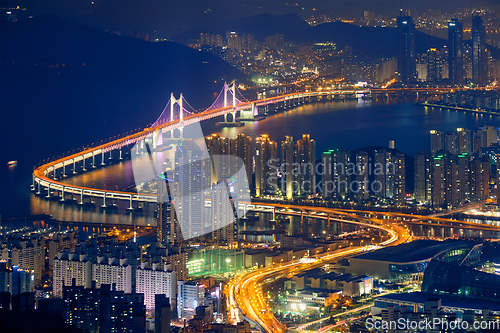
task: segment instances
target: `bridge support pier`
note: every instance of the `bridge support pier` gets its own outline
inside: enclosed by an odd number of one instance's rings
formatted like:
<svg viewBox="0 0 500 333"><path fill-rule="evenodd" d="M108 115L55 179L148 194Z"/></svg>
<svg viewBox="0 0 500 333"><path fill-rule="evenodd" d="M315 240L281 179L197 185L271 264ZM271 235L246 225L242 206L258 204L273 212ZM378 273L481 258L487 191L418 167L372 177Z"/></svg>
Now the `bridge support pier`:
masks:
<svg viewBox="0 0 500 333"><path fill-rule="evenodd" d="M63 163L63 176L64 178L67 177L65 167L66 169L66 165L64 161Z"/></svg>
<svg viewBox="0 0 500 333"><path fill-rule="evenodd" d="M80 195L80 200L79 204L82 205L83 205L84 201L83 203L83 190L82 188Z"/></svg>
<svg viewBox="0 0 500 333"><path fill-rule="evenodd" d="M95 153L93 150L92 155L92 168L96 168L95 163Z"/></svg>
<svg viewBox="0 0 500 333"><path fill-rule="evenodd" d="M38 183L38 192L37 190L36 194L39 195L41 194L41 189L40 180Z"/></svg>
<svg viewBox="0 0 500 333"><path fill-rule="evenodd" d="M101 161L101 165L105 165L105 153L103 149L102 148Z"/></svg>
<svg viewBox="0 0 500 333"><path fill-rule="evenodd" d="M87 171L85 164L85 157L83 154L82 157L83 169L81 170L86 171Z"/></svg>
<svg viewBox="0 0 500 333"><path fill-rule="evenodd" d="M60 201L63 202L65 201L65 188L63 185L61 193L61 197Z"/></svg>
<svg viewBox="0 0 500 333"><path fill-rule="evenodd" d="M120 146L119 155L119 159L122 160L123 159L122 156L122 149Z"/></svg>
<svg viewBox="0 0 500 333"><path fill-rule="evenodd" d="M46 197L46 198L50 198L50 183L48 183L47 192L48 190Z"/></svg>
<svg viewBox="0 0 500 333"><path fill-rule="evenodd" d="M107 207L106 204L106 192L104 192L103 201L103 205L100 207L105 208Z"/></svg>

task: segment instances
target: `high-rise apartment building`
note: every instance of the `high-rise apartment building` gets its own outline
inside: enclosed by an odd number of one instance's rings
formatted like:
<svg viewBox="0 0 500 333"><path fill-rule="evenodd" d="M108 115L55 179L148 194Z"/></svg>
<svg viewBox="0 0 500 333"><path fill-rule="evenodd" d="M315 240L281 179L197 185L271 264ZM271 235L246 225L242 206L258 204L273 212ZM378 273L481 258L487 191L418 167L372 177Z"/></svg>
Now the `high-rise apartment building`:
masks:
<svg viewBox="0 0 500 333"><path fill-rule="evenodd" d="M271 194L275 194L278 189L277 180L278 151L277 147L277 143L271 140L268 135L264 134L257 138L256 137L255 158L255 192L258 197L267 193Z"/></svg>
<svg viewBox="0 0 500 333"><path fill-rule="evenodd" d="M178 234L175 236L177 245L182 243L181 239L189 239L202 236L204 231L204 190L210 183L211 171L210 173L211 164L195 141L191 139L179 141L175 154L174 182L172 186L173 190L171 211L172 215L171 220L174 224L174 226L181 225L182 238Z"/></svg>
<svg viewBox="0 0 500 333"><path fill-rule="evenodd" d="M349 172L349 168L351 164L351 151L342 149L337 149L333 150L329 150L323 153L323 162L324 166L323 179L323 196L326 198L335 198L344 200L350 193L350 189L352 172Z"/></svg>
<svg viewBox="0 0 500 333"><path fill-rule="evenodd" d="M77 254L66 251L58 254L58 255L54 261L53 278L53 296L59 298L63 296L63 286L71 286L75 279L75 285L87 288L91 288L92 266L86 254Z"/></svg>
<svg viewBox="0 0 500 333"><path fill-rule="evenodd" d="M115 285L117 291L123 291L127 293L132 293L132 270L137 268L128 265L127 259L120 259L113 257L99 256L96 263L92 263L92 281L95 281L96 288L100 288L102 284Z"/></svg>
<svg viewBox="0 0 500 333"><path fill-rule="evenodd" d="M431 181L432 177L431 170L432 155L424 151L420 151L415 155L414 159L415 167L414 165L415 182L414 184L415 188L415 198L418 202L422 203L426 202L430 202L431 196Z"/></svg>
<svg viewBox="0 0 500 333"><path fill-rule="evenodd" d="M471 201L484 200L489 197L489 189L490 167L490 162L489 157L484 157L480 158L476 158L470 162L470 193Z"/></svg>
<svg viewBox="0 0 500 333"><path fill-rule="evenodd" d="M63 291L64 307L63 316L66 323L76 327L84 332L95 333L110 333L114 332L131 333L142 333L146 331L146 315L143 295L139 294L127 294L122 291L118 291L112 286L103 284L100 289L94 287L88 288L74 285L64 286Z"/></svg>
<svg viewBox="0 0 500 333"><path fill-rule="evenodd" d="M431 154L434 155L439 151L443 149L444 149L444 134L441 132L435 130L431 130L430 132L431 136Z"/></svg>
<svg viewBox="0 0 500 333"><path fill-rule="evenodd" d="M292 199L294 192L295 177L293 168L297 158L296 155L297 149L292 136L286 136L284 141L281 142L281 163L280 170L282 178L281 179L281 186L280 188L284 195L286 195L287 199Z"/></svg>
<svg viewBox="0 0 500 333"><path fill-rule="evenodd" d="M235 31L231 31L226 33L227 43L227 47L233 51L233 53L240 54L242 50L242 36L236 32Z"/></svg>
<svg viewBox="0 0 500 333"><path fill-rule="evenodd" d="M353 186L353 190L355 193L357 199L365 199L369 197L369 180L370 182L369 175L369 156L368 152L362 151L358 151L356 154L356 186Z"/></svg>
<svg viewBox="0 0 500 333"><path fill-rule="evenodd" d="M144 304L148 310L155 308L155 295L161 294L171 299L175 299L176 291L176 286L177 280L175 271L171 270L171 267L165 264L161 267L162 265L158 263L153 263L149 269L145 263L141 263L141 266L137 268L136 292L140 294L144 294Z"/></svg>
<svg viewBox="0 0 500 333"><path fill-rule="evenodd" d="M296 156L298 165L300 165L300 171L297 176L298 190L298 195L308 195L315 194L316 184L316 142L311 138L309 134L305 134L302 136L302 140L298 140L296 146L297 151Z"/></svg>
<svg viewBox="0 0 500 333"><path fill-rule="evenodd" d="M221 184L226 184L225 182L218 184L214 184L211 191L211 201L210 214L209 218L212 229L210 230L212 237L213 244L233 246L238 240L238 224L235 217L234 209L230 200L228 200L230 188L229 186L221 186Z"/></svg>

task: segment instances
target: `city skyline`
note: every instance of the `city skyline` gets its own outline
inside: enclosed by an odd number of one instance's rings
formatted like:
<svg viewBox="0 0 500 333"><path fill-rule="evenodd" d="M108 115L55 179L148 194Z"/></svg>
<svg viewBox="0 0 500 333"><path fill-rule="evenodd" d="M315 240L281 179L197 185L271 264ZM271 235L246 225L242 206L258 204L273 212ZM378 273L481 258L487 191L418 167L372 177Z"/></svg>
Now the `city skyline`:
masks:
<svg viewBox="0 0 500 333"><path fill-rule="evenodd" d="M377 0L288 2L284 1L125 1L120 6L110 1L4 1L1 10L0 163L0 331L164 333L255 332L360 332L412 330L425 325L420 331L495 331L500 327L499 286L500 152L500 6L495 1L461 2L442 0L414 4L407 1Z"/></svg>

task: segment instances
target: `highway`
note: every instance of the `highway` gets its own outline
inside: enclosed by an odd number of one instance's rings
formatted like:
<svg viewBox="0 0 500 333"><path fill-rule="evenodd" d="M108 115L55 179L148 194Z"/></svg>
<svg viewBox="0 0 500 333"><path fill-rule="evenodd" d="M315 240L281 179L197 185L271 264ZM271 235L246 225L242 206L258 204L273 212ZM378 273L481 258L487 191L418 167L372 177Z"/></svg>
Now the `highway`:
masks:
<svg viewBox="0 0 500 333"><path fill-rule="evenodd" d="M326 253L307 259L294 260L281 264L276 264L270 267L262 268L240 276L227 283L224 290L227 300L229 320L234 323L240 321L245 318L249 320L266 332L278 333L286 332L287 328L275 318L269 305L263 293L262 286L267 282L284 276L297 274L302 271L321 267L328 263L366 251L378 248L377 246L367 246L363 247L349 247ZM388 233L390 238L380 244L387 246L400 244L410 240L410 237L408 229L398 224L392 224L385 220L381 220L374 218L362 218L358 216L358 223L365 226L380 229ZM346 224L354 222L349 220L345 220Z"/></svg>

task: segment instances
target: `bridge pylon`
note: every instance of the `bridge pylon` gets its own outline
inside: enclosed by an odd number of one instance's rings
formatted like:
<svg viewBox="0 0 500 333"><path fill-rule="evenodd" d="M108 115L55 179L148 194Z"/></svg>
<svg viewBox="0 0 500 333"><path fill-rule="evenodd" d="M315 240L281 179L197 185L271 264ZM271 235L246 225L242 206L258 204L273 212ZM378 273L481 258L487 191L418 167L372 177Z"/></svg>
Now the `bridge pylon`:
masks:
<svg viewBox="0 0 500 333"><path fill-rule="evenodd" d="M174 121L174 108L175 104L179 104L179 119L181 123L180 132L180 138L182 139L183 128L182 124L183 120L183 96L181 92L179 99L176 99L173 94L174 93L171 93L170 102L170 121ZM174 130L171 130L171 138L174 138Z"/></svg>
<svg viewBox="0 0 500 333"><path fill-rule="evenodd" d="M227 93L231 91L232 97L232 103L233 111L236 105L236 87L235 82L234 80L230 87L229 87L225 81L224 86L224 107L227 107L228 105ZM235 122L236 115L236 111L231 112L232 116L233 119L232 122ZM227 122L227 114L228 113L224 114L224 122Z"/></svg>

